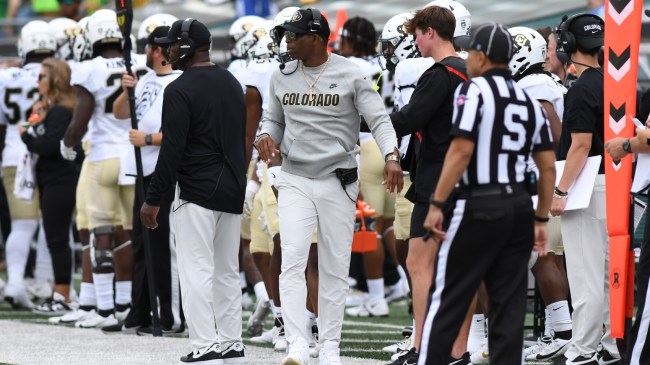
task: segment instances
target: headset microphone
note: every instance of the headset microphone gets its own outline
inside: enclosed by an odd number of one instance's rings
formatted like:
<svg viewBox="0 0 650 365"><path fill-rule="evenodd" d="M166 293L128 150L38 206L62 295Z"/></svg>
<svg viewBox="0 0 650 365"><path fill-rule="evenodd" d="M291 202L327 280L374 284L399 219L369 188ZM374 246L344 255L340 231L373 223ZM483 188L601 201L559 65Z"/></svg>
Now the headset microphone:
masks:
<svg viewBox="0 0 650 365"><path fill-rule="evenodd" d="M285 63L281 63L279 66L280 71L281 70L284 70L286 66Z"/></svg>

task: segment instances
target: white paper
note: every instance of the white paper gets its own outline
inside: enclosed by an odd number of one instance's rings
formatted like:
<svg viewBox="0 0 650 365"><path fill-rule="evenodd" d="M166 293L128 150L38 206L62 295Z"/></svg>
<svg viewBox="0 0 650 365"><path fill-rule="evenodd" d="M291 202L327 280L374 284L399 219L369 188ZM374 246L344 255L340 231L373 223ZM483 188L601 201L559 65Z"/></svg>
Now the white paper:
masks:
<svg viewBox="0 0 650 365"><path fill-rule="evenodd" d="M588 158L582 170L576 179L574 183L568 190L568 196L567 203L565 207L565 211L572 210L583 209L588 207L597 175L601 164L602 156L593 156ZM565 165L565 161L555 161L556 173L556 186L558 185L563 173Z"/></svg>
<svg viewBox="0 0 650 365"><path fill-rule="evenodd" d="M634 223L634 233L635 231L635 234L639 224L647 205L644 201L636 197L634 199L634 217L633 215Z"/></svg>

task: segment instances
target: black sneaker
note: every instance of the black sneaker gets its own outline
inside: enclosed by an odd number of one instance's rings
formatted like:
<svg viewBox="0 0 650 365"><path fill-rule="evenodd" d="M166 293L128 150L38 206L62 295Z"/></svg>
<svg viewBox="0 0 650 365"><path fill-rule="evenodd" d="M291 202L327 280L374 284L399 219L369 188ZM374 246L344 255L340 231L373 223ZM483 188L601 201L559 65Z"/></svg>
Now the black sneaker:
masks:
<svg viewBox="0 0 650 365"><path fill-rule="evenodd" d="M415 348L411 348L408 352L405 352L394 361L387 365L415 365L418 363L419 353L415 352Z"/></svg>
<svg viewBox="0 0 650 365"><path fill-rule="evenodd" d="M220 365L224 363L221 354L219 345L216 344L211 346L208 350L199 356L199 355L192 352L187 355L181 357L180 360L181 363L189 363L211 365Z"/></svg>
<svg viewBox="0 0 650 365"><path fill-rule="evenodd" d="M176 329L162 329L162 337L184 337L188 334L183 324L180 328ZM136 331L137 335L142 336L153 336L153 329L151 325L146 327L141 327Z"/></svg>
<svg viewBox="0 0 650 365"><path fill-rule="evenodd" d="M224 364L242 364L246 363L244 351L245 347L241 342L236 342L225 348L221 353L221 355Z"/></svg>
<svg viewBox="0 0 650 365"><path fill-rule="evenodd" d="M621 365L622 363L620 357L615 357L606 350L602 349L598 354L597 356L599 365Z"/></svg>
<svg viewBox="0 0 650 365"><path fill-rule="evenodd" d="M118 323L119 324L102 327L101 330L104 334L111 335L115 334L134 335L138 333L136 332L142 328L142 326L129 327L124 324Z"/></svg>
<svg viewBox="0 0 650 365"><path fill-rule="evenodd" d="M472 363L470 359L470 355L469 352L465 352L459 359L456 359L450 356L449 365L471 365Z"/></svg>

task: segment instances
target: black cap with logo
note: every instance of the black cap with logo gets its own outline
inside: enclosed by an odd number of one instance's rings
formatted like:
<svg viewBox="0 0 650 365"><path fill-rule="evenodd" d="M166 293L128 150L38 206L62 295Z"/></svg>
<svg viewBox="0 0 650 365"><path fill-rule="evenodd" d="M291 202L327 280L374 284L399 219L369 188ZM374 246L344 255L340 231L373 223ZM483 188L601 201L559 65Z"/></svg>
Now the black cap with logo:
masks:
<svg viewBox="0 0 650 365"><path fill-rule="evenodd" d="M329 24L326 18L322 16L320 12L316 9L298 9L291 18L291 19L275 28L280 33L286 31L290 31L299 34L314 34L319 36L327 42L330 35L330 29Z"/></svg>
<svg viewBox="0 0 650 365"><path fill-rule="evenodd" d="M508 63L512 57L514 50L514 46L512 36L505 27L501 24L491 22L480 26L472 31L472 36L464 39L458 39L456 44L461 48L468 50L473 49L485 53L490 60L495 61Z"/></svg>

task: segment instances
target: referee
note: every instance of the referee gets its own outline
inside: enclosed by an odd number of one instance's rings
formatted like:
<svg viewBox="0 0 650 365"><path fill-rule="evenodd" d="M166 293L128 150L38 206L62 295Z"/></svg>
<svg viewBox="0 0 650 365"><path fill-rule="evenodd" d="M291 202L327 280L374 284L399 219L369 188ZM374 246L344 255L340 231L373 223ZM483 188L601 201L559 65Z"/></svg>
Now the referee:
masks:
<svg viewBox="0 0 650 365"><path fill-rule="evenodd" d="M504 26L489 22L475 30L464 48L470 50L467 65L468 75L473 79L456 89L451 144L445 159L441 176L432 198L424 228L431 230L435 239L441 239L430 307L424 325L419 364L448 364L452 344L458 333L474 294L483 279L489 295L489 350L491 364L522 364L523 333L526 296L527 262L534 245L541 256L545 255L548 214L555 177L553 144L547 119L539 104L526 95L512 79L508 64L513 52L513 40ZM443 212L448 198L458 182L459 186L448 230L443 232ZM540 171L539 190L525 168L531 154ZM533 210L530 194L539 191L537 211Z"/></svg>

